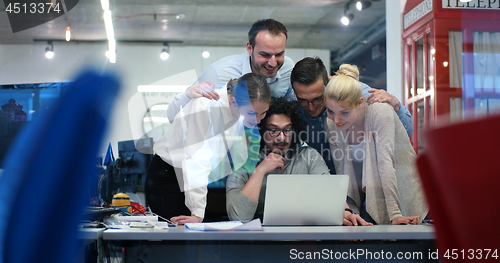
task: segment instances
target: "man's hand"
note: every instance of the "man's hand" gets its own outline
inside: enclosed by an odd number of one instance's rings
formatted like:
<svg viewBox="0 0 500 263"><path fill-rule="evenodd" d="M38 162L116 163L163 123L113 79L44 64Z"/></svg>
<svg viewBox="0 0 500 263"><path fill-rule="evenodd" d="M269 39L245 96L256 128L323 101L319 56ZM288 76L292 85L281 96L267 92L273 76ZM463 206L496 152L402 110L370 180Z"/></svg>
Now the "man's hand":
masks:
<svg viewBox="0 0 500 263"><path fill-rule="evenodd" d="M368 92L372 94L367 98L367 102L368 104L372 104L376 102L384 103L385 102L389 103L394 109L396 112L399 111L400 107L400 103L398 99L394 96L386 92L385 90L371 88Z"/></svg>
<svg viewBox="0 0 500 263"><path fill-rule="evenodd" d="M210 99L216 100L220 99L218 94L215 90L215 85L209 81L205 81L205 82L196 83L186 90L186 95L191 99L200 97L204 97Z"/></svg>
<svg viewBox="0 0 500 263"><path fill-rule="evenodd" d="M198 217L194 215L190 216L180 215L181 216L173 217L170 220L174 223L176 223L180 225L184 225L186 223L201 223L203 220L203 218Z"/></svg>
<svg viewBox="0 0 500 263"><path fill-rule="evenodd" d="M421 222L420 217L421 216L398 216L393 219L392 222L393 225L406 224L418 224Z"/></svg>
<svg viewBox="0 0 500 263"><path fill-rule="evenodd" d="M343 225L348 226L359 226L357 225L366 226L373 226L373 224L371 223L366 222L359 214L353 214L347 211L344 214L344 216Z"/></svg>
<svg viewBox="0 0 500 263"><path fill-rule="evenodd" d="M285 158L278 154L274 153L269 153L266 157L256 168L256 170L259 170L262 174L266 174L271 172L275 170L278 166L280 169L280 171L283 171L284 167Z"/></svg>

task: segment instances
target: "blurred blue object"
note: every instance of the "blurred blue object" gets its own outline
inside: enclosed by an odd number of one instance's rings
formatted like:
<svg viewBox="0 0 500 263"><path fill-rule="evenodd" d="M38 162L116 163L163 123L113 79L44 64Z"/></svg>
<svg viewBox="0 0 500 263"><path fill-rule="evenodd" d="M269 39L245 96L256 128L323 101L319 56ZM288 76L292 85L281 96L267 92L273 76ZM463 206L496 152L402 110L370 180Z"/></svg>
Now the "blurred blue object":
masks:
<svg viewBox="0 0 500 263"><path fill-rule="evenodd" d="M115 160L112 149L111 144L112 143L109 143L108 148L106 152L106 155L104 160L103 165L106 165L110 163L111 162L115 161Z"/></svg>
<svg viewBox="0 0 500 263"><path fill-rule="evenodd" d="M120 86L117 77L110 75L101 75L91 71L86 71L78 77L70 88L52 106L33 122L25 126L15 140L4 161L4 171L0 179L0 263L65 262L74 261L78 246L77 228L83 217L83 207L89 203L88 190L95 172L95 158L98 154L110 113Z"/></svg>

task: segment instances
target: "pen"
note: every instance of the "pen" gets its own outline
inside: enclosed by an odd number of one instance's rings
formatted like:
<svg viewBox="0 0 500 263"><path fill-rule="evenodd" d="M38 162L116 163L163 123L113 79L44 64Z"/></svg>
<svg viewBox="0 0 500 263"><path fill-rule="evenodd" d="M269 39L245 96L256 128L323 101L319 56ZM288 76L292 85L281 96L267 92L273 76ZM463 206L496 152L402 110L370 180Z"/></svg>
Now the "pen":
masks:
<svg viewBox="0 0 500 263"><path fill-rule="evenodd" d="M168 219L164 218L159 215L156 214L156 216L157 216L161 219L165 220L168 224L169 227L173 227L177 226L177 223L175 223Z"/></svg>

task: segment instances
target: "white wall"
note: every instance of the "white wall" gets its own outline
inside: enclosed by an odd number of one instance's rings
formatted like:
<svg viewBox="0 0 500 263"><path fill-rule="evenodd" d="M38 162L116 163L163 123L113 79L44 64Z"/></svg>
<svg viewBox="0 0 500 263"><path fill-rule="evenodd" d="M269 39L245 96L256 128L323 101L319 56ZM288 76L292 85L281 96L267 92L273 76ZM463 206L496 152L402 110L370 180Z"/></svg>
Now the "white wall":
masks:
<svg viewBox="0 0 500 263"><path fill-rule="evenodd" d="M402 76L403 72L402 47L402 14L406 1L402 0L399 5L393 4L391 0L386 0L386 38L387 48L386 46L387 54L386 64L387 72L387 92L393 95L403 103L403 80Z"/></svg>
<svg viewBox="0 0 500 263"><path fill-rule="evenodd" d="M44 57L46 43L41 43L14 45L0 45L0 84L10 84L48 82L70 80L84 68L91 67L101 72L111 70L119 73L123 86L110 120L110 127L102 148L103 157L109 141L111 142L116 158L118 141L137 139L142 135L142 117L145 113L146 107L129 102L137 94L137 85L146 85L161 82L177 82L172 84L193 84L193 79L187 76L184 83L177 83L184 81L171 77L178 74L193 71L199 75L204 68L223 57L246 52L245 47L201 47L195 46L181 47L171 46L170 57L167 61L160 60L159 56L162 46L157 44L117 44L117 64L110 64L104 54L107 48L107 43L55 43L54 45L54 58L50 60ZM330 52L326 50L294 49L287 49L285 54L296 62L306 56L319 56L325 63L326 68L330 68ZM211 55L206 59L201 58L201 53L205 50L209 51ZM165 96L166 104L171 97Z"/></svg>

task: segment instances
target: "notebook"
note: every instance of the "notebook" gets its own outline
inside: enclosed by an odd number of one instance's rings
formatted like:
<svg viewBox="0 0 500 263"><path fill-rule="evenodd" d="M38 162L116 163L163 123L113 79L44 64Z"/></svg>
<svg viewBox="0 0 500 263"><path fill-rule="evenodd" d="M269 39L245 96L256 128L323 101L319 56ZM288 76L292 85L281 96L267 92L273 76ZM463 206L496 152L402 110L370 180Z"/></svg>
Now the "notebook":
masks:
<svg viewBox="0 0 500 263"><path fill-rule="evenodd" d="M263 225L307 226L314 225L342 225L346 201L349 177L346 175L318 175L296 174L290 175L272 174L267 177L267 183L263 219Z"/></svg>

